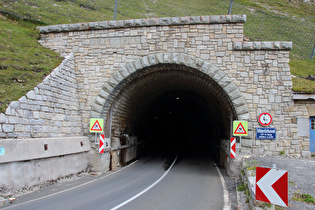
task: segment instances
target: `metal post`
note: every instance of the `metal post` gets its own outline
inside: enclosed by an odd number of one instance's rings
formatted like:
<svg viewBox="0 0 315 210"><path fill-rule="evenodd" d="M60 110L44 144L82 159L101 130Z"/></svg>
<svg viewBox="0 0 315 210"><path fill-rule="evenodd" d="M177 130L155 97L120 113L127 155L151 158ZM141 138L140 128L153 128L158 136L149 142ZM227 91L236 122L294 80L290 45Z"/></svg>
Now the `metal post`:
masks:
<svg viewBox="0 0 315 210"><path fill-rule="evenodd" d="M115 0L115 4L114 13L114 19L112 20L116 20L116 18L117 8L118 0Z"/></svg>
<svg viewBox="0 0 315 210"><path fill-rule="evenodd" d="M310 58L313 59L314 58L315 50L315 42L314 44L311 56Z"/></svg>
<svg viewBox="0 0 315 210"><path fill-rule="evenodd" d="M231 0L230 3L228 13L229 16L231 14L233 2L235 0Z"/></svg>
<svg viewBox="0 0 315 210"><path fill-rule="evenodd" d="M239 149L241 150L242 147L241 136L240 136Z"/></svg>
<svg viewBox="0 0 315 210"><path fill-rule="evenodd" d="M271 210L275 210L275 204L271 204Z"/></svg>

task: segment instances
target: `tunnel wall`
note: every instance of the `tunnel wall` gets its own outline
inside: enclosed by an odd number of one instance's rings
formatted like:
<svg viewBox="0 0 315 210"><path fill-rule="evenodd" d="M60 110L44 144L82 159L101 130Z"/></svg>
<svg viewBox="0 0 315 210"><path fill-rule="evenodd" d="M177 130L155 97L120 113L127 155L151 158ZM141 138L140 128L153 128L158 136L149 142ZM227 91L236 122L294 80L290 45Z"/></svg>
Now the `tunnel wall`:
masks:
<svg viewBox="0 0 315 210"><path fill-rule="evenodd" d="M123 85L126 80L137 78L128 77L146 67L161 64L175 64L187 66L210 77L222 87L224 93L229 97L236 112L236 119L249 120L249 136L242 139L242 147L241 152L255 154L275 154L279 151L284 150L291 154L301 154L303 139L297 136L297 127L295 118L301 113L296 112L292 96L292 84L289 66L289 51L292 47L292 42L252 42L244 41L243 28L246 19L244 15L187 17L177 18L161 18L117 21L106 21L91 23L73 24L39 27L41 36L40 43L64 55L73 52L75 73L78 91L78 113L82 120L83 135L89 135L88 128L90 117L105 117L110 105L125 87ZM255 140L255 128L260 126L256 117L262 112L269 112L273 117L273 122L271 126L277 129L277 141ZM125 127L118 124L124 120L119 120L120 115L114 113L115 127ZM117 132L123 132L122 128ZM121 102L125 101L123 96ZM125 90L124 94L129 94Z"/></svg>

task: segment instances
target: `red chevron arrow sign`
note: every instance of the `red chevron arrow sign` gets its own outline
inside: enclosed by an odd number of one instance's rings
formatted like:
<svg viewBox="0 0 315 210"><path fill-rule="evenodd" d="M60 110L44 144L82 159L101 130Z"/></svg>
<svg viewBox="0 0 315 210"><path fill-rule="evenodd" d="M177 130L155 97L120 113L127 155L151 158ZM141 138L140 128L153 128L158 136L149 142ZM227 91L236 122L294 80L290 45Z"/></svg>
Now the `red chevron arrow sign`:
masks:
<svg viewBox="0 0 315 210"><path fill-rule="evenodd" d="M236 158L236 138L234 137L233 136L230 140L230 157L232 158Z"/></svg>
<svg viewBox="0 0 315 210"><path fill-rule="evenodd" d="M103 134L100 135L99 144L99 153L104 153L104 145L105 141L104 143L105 135Z"/></svg>
<svg viewBox="0 0 315 210"><path fill-rule="evenodd" d="M256 170L256 200L264 201L265 202L282 206L287 207L288 205L288 172L283 170L268 168L257 167Z"/></svg>

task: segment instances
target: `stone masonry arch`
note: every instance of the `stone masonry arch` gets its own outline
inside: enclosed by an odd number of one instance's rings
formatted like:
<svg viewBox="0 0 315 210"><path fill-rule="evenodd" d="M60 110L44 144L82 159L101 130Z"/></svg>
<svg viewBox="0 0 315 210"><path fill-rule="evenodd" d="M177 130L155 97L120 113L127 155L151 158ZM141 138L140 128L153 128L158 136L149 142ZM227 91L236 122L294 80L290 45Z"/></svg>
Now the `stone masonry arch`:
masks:
<svg viewBox="0 0 315 210"><path fill-rule="evenodd" d="M108 111L110 107L110 102L112 102L114 95L118 92L121 87L119 85L122 81L135 72L142 69L153 65L162 64L173 64L184 65L196 69L212 78L222 87L225 92L229 97L235 108L236 113L238 120L249 120L249 113L247 105L245 100L243 96L237 87L233 82L224 72L214 65L212 65L208 62L198 58L188 55L177 53L158 53L149 55L128 63L107 80L102 87L93 105L91 114L91 118L96 118L98 117L103 118Z"/></svg>
<svg viewBox="0 0 315 210"><path fill-rule="evenodd" d="M162 65L175 65L175 68L189 68L186 72L193 70L201 75L205 75L215 83L217 84L218 92L222 91L226 101L232 107L233 119L249 121L249 111L245 100L239 89L229 77L221 70L216 66L206 61L189 55L178 53L157 53L149 55L128 63L124 66L105 82L100 91L93 105L91 113L91 118L102 118L106 119L110 109L115 102L118 96L129 83L140 75L145 73L139 73L145 69L152 68L146 71L165 71L166 67L159 67ZM154 69L154 66L159 66Z"/></svg>

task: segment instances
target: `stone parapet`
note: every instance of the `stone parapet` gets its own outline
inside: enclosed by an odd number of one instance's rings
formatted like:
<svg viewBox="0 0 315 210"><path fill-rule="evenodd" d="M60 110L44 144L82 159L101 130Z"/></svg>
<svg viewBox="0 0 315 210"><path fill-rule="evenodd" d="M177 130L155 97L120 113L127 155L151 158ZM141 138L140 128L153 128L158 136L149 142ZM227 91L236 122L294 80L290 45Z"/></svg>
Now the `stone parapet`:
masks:
<svg viewBox="0 0 315 210"><path fill-rule="evenodd" d="M44 34L49 33L67 32L74 31L97 30L108 29L125 28L136 27L159 26L184 25L203 24L214 24L237 23L244 23L246 20L246 15L215 15L213 16L198 16L176 17L150 18L146 19L119 20L115 21L104 21L84 23L55 25L45 26L38 27L40 33Z"/></svg>
<svg viewBox="0 0 315 210"><path fill-rule="evenodd" d="M0 155L0 164L5 163L23 161L33 160L38 159L55 157L60 156L85 152L87 152L91 149L88 137L80 136L76 137L54 138L43 138L21 139L12 139L0 140L0 145L4 150L3 155Z"/></svg>
<svg viewBox="0 0 315 210"><path fill-rule="evenodd" d="M233 45L233 49L236 50L248 51L257 50L292 50L292 42L282 41L283 42L277 41L258 41L254 42L235 42Z"/></svg>

